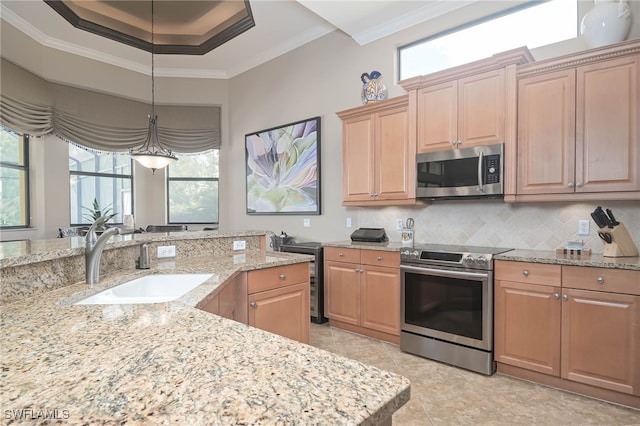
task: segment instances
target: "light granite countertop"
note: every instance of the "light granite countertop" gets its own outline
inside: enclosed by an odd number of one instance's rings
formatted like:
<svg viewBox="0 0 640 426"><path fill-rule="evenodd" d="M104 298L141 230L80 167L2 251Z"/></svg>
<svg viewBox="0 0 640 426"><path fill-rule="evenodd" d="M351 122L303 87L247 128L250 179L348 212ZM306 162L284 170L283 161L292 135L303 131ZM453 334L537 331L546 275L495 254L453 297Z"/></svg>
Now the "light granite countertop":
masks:
<svg viewBox="0 0 640 426"><path fill-rule="evenodd" d="M494 260L503 260L553 264L617 269L640 270L640 257L606 257L601 254L592 254L586 257L578 258L568 256L564 257L557 255L555 251L523 250L517 249L494 256Z"/></svg>
<svg viewBox="0 0 640 426"><path fill-rule="evenodd" d="M197 309L218 286L239 271L308 261L305 255L265 252L244 255L195 256L158 263L157 269L145 272L131 271L110 275L91 291L85 283L77 283L1 307L0 360L0 404L6 422L25 415L29 423L44 423L48 414L67 424L147 423L154 424L301 424L351 425L360 424L378 424L390 418L410 398L410 383L406 378ZM140 274L165 272L208 272L214 274L212 278L174 302L143 305L71 305L74 301Z"/></svg>
<svg viewBox="0 0 640 426"><path fill-rule="evenodd" d="M492 256L494 260L501 260L568 265L621 269L640 270L640 257L606 257L601 254L591 254L590 256L579 258L568 256L558 256L555 251L529 250L515 249L504 253ZM358 242L348 241L340 241L324 243L324 247L353 248L389 251L398 251L407 246L397 242L376 243ZM416 242L416 246L421 245Z"/></svg>

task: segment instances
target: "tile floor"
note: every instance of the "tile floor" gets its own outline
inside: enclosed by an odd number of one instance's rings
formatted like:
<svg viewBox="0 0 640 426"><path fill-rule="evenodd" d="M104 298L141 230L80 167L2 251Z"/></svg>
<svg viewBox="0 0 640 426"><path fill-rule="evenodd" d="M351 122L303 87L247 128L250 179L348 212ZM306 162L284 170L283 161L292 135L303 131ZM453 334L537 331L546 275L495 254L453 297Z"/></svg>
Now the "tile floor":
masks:
<svg viewBox="0 0 640 426"><path fill-rule="evenodd" d="M392 417L394 426L415 425L585 425L640 425L640 410L630 409L497 374L485 376L402 352L396 345L344 331L336 328L312 323L310 338L312 345L405 376L411 380L411 400Z"/></svg>

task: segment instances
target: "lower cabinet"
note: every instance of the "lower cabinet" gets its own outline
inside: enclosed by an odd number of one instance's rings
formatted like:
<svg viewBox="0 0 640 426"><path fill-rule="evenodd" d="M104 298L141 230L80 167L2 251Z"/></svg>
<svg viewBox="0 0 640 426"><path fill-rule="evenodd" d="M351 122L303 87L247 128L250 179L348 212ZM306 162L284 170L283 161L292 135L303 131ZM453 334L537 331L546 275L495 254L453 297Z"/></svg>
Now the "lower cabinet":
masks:
<svg viewBox="0 0 640 426"><path fill-rule="evenodd" d="M399 342L400 328L400 285L399 252L325 247L325 311L331 325L374 337L397 343Z"/></svg>
<svg viewBox="0 0 640 426"><path fill-rule="evenodd" d="M309 343L310 315L310 279L309 263L298 264L276 267L247 272L248 300L248 325L304 343Z"/></svg>
<svg viewBox="0 0 640 426"><path fill-rule="evenodd" d="M617 398L616 393L640 396L640 271L586 267L551 265L517 262L497 261L495 269L495 360L500 364L508 365L554 377L557 381L547 383L626 404L640 407L640 398ZM609 393L590 392L592 388L613 391Z"/></svg>
<svg viewBox="0 0 640 426"><path fill-rule="evenodd" d="M310 279L309 263L301 263L292 265L281 266L240 273L230 280L222 285L222 289L200 309L212 313L304 343L309 343L310 314L309 277Z"/></svg>

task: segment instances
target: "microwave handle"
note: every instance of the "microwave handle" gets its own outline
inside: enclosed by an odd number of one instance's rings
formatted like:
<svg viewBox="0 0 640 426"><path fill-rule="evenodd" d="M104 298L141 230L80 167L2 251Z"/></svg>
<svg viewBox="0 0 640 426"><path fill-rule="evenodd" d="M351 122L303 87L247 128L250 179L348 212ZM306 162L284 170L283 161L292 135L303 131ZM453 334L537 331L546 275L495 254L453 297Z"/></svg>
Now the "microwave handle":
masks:
<svg viewBox="0 0 640 426"><path fill-rule="evenodd" d="M478 165L478 188L480 192L484 193L485 191L483 177L483 160L484 154L482 150L481 150L479 154Z"/></svg>

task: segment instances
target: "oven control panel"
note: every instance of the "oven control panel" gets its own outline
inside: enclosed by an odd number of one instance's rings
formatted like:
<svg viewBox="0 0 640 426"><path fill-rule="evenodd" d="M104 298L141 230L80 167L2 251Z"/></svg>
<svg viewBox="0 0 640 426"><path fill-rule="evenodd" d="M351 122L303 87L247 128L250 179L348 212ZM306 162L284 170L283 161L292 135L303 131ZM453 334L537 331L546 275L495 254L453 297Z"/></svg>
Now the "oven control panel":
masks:
<svg viewBox="0 0 640 426"><path fill-rule="evenodd" d="M401 262L406 263L425 265L447 265L473 269L488 270L492 269L492 255L487 253L482 254L465 252L452 252L413 248L401 248L400 255Z"/></svg>

